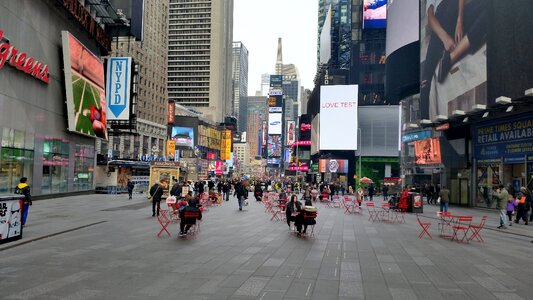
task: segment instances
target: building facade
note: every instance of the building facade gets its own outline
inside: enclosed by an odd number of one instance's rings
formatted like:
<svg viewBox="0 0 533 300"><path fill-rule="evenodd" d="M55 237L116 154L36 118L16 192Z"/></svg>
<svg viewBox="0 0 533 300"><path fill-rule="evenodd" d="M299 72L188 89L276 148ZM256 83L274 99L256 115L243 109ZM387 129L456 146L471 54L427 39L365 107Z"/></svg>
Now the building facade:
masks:
<svg viewBox="0 0 533 300"><path fill-rule="evenodd" d="M168 96L171 101L191 108L203 114L204 117L215 122L222 122L225 116L233 114L232 101L232 46L233 24L233 0L221 1L189 0L170 0L168 31L169 35L168 56Z"/></svg>
<svg viewBox="0 0 533 300"><path fill-rule="evenodd" d="M66 4L49 1L20 0L22 1L1 1L0 6L0 44L3 50L0 74L0 193L12 193L20 178L27 176L33 196L53 195L94 190L94 169L96 164L95 145L95 136L106 139L105 126L101 127L103 119L99 118L98 130L94 129L86 111L81 113L73 109L69 111L68 106L75 107L76 101L80 101L79 97L67 92L68 88L79 90L76 86L72 85L72 75L65 76L65 69L72 73L71 68L64 67L65 62L71 63L73 51L69 58L66 54L74 43L87 54L93 64L90 70L77 69L79 81L90 85L102 96L104 92L103 83L103 62L101 58L106 55L110 49L110 39L85 7L81 5L75 10L70 10ZM90 99L95 110L103 111L105 105L100 97ZM76 17L83 17L95 27L87 26L76 21ZM6 61L16 51L21 54L15 60ZM76 125L72 127L67 126L69 120ZM93 35L98 32L98 39ZM69 86L66 79L71 80Z"/></svg>
<svg viewBox="0 0 533 300"><path fill-rule="evenodd" d="M132 37L117 37L112 44L112 51L111 56L122 57L132 57L138 66L136 117L135 134L130 134L110 131L109 143L97 143L98 153L108 155L108 159L139 159L147 156L160 157L164 156L165 144L167 137L167 111L168 107L167 96L167 36L166 31L168 19L169 0L154 0L145 4L144 38L143 42L137 41Z"/></svg>
<svg viewBox="0 0 533 300"><path fill-rule="evenodd" d="M240 111L240 107L241 99L247 96L248 90L248 50L242 42L233 42L233 62L232 66L233 82L233 116L237 117L239 123L237 124L238 130L245 130L245 128L240 126L241 122Z"/></svg>

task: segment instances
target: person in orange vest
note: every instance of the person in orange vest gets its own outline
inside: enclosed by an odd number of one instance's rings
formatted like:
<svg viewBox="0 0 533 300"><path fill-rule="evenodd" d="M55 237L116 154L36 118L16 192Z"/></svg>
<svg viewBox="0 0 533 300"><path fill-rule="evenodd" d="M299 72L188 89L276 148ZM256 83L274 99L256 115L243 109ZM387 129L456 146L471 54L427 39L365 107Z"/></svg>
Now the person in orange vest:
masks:
<svg viewBox="0 0 533 300"><path fill-rule="evenodd" d="M521 187L519 196L517 199L517 211L516 216L515 223L519 223L520 219L523 219L525 221L525 225L528 225L528 212L530 208L531 204L531 195L527 188L523 187Z"/></svg>

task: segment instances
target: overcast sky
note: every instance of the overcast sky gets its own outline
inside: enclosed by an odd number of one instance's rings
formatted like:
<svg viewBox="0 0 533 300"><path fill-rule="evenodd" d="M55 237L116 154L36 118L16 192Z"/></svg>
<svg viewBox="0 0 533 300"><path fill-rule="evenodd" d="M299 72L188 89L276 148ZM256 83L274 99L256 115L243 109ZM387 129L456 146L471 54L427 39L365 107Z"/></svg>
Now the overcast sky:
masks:
<svg viewBox="0 0 533 300"><path fill-rule="evenodd" d="M318 0L234 0L234 41L241 41L249 51L248 95L255 95L255 91L260 90L261 80L261 74L266 73L273 74L275 67L278 37L282 37L283 49L283 64L296 64L304 87L310 89L314 86L313 81L316 71Z"/></svg>

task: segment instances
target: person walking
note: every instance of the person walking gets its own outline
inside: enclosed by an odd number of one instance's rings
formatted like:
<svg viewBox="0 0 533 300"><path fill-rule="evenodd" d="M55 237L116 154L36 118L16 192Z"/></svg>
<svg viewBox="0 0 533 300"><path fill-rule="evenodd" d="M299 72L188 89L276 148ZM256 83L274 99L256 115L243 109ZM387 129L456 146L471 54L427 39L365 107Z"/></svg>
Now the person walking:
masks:
<svg viewBox="0 0 533 300"><path fill-rule="evenodd" d="M27 219L29 210L29 206L32 205L32 199L30 191L30 188L27 182L28 179L26 177L22 177L19 182L15 189L15 194L23 195L24 197L22 211L22 223L21 221L22 226L25 226Z"/></svg>
<svg viewBox="0 0 533 300"><path fill-rule="evenodd" d="M512 218L513 213L516 209L517 206L516 201L515 199L508 199L507 204L507 214L509 222L509 226L512 226L513 220L513 216Z"/></svg>
<svg viewBox="0 0 533 300"><path fill-rule="evenodd" d="M520 190L520 195L518 196L517 203L517 211L516 216L515 223L519 224L520 219L524 219L525 225L528 225L528 212L530 208L531 200L531 196L529 192L526 187L521 187Z"/></svg>
<svg viewBox="0 0 533 300"><path fill-rule="evenodd" d="M248 193L242 181L240 181L236 184L235 189L234 196L236 196L238 200L239 210L240 211L242 211L243 204L246 198L247 200L248 196Z"/></svg>
<svg viewBox="0 0 533 300"><path fill-rule="evenodd" d="M382 191L383 195L383 201L386 201L384 202L388 201L388 190L389 190L387 185L383 185Z"/></svg>
<svg viewBox="0 0 533 300"><path fill-rule="evenodd" d="M161 180L159 183L155 183L150 189L149 193L151 197L152 203L152 217L153 217L157 214L159 217L160 202L164 192L164 189L168 187L168 182L167 184L165 180Z"/></svg>
<svg viewBox="0 0 533 300"><path fill-rule="evenodd" d="M440 200L440 212L448 212L448 209L450 192L444 185L440 190L439 194Z"/></svg>
<svg viewBox="0 0 533 300"><path fill-rule="evenodd" d="M227 182L224 182L222 189L225 201L229 201L230 188L230 184L229 181L225 181Z"/></svg>
<svg viewBox="0 0 533 300"><path fill-rule="evenodd" d="M373 197L375 193L375 188L373 183L371 183L368 189L368 193L369 199L372 203L373 200Z"/></svg>
<svg viewBox="0 0 533 300"><path fill-rule="evenodd" d="M506 205L508 200L511 199L509 194L507 190L503 184L499 184L499 187L493 195L497 198L497 208L500 212L500 225L496 228L501 229L507 229L506 223L507 217L507 209Z"/></svg>
<svg viewBox="0 0 533 300"><path fill-rule="evenodd" d="M132 199L132 195L135 184L129 179L128 180L127 186L129 199L130 200Z"/></svg>

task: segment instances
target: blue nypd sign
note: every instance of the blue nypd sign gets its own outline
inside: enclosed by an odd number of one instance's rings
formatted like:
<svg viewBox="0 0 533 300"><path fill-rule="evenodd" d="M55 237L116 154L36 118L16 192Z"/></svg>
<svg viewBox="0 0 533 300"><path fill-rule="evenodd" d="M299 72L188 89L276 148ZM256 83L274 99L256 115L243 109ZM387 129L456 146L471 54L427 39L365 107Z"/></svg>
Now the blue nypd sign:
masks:
<svg viewBox="0 0 533 300"><path fill-rule="evenodd" d="M130 105L131 101L130 96L130 88L132 65L132 59L128 57L112 57L108 59L107 65L106 95L108 105L107 110L107 120L129 120L130 116Z"/></svg>

